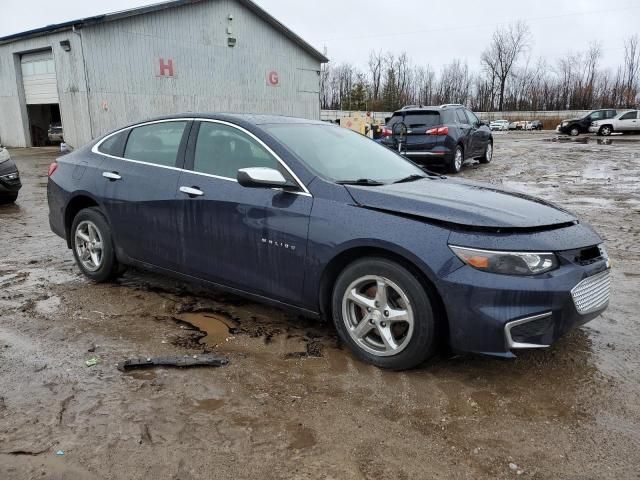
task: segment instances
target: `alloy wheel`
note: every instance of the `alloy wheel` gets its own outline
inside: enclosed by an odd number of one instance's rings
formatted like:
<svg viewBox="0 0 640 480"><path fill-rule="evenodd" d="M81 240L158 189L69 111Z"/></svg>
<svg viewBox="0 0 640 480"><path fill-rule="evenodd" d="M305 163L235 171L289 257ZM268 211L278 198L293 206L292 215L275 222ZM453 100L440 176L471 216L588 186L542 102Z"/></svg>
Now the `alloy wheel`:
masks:
<svg viewBox="0 0 640 480"><path fill-rule="evenodd" d="M456 172L461 170L463 161L463 154L462 150L459 148L457 149L456 150L454 160L454 164Z"/></svg>
<svg viewBox="0 0 640 480"><path fill-rule="evenodd" d="M376 356L390 356L398 354L407 347L411 340L414 329L414 314L409 300L406 294L398 285L386 278L375 275L370 275L359 278L350 284L343 296L342 305L342 317L350 337L360 348Z"/></svg>
<svg viewBox="0 0 640 480"><path fill-rule="evenodd" d="M102 265L103 257L103 241L101 233L95 224L87 219L78 224L75 233L75 248L78 260L86 270L93 272L99 270Z"/></svg>
<svg viewBox="0 0 640 480"><path fill-rule="evenodd" d="M493 152L491 143L488 143L487 148L486 146L485 158L487 162L487 163L491 161Z"/></svg>

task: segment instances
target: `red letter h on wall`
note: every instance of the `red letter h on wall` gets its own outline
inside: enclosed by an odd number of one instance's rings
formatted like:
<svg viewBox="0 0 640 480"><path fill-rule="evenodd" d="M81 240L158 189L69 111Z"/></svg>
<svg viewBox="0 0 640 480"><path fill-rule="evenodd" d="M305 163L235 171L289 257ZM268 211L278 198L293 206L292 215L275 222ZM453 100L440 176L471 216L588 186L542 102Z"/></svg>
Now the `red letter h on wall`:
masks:
<svg viewBox="0 0 640 480"><path fill-rule="evenodd" d="M173 77L174 75L173 63L172 59L168 59L166 63L165 62L163 58L159 58L159 75L162 76L166 76Z"/></svg>

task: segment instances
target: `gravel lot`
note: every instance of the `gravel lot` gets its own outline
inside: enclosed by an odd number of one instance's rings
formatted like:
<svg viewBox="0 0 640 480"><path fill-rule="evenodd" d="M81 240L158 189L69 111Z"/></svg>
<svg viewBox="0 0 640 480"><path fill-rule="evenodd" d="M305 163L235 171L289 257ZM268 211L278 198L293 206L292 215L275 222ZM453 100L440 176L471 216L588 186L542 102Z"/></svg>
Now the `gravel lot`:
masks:
<svg viewBox="0 0 640 480"><path fill-rule="evenodd" d="M63 240L50 233L47 220L46 171L56 149L12 149L25 185L16 205L0 207L0 479L211 479L241 478L386 479L458 478L615 479L640 478L640 327L638 316L640 281L640 137L613 138L611 144L599 144L594 137L579 137L579 141L554 141L551 132L496 134L495 157L490 166L467 165L461 176L498 184L544 197L577 213L605 236L613 265L613 294L609 309L599 318L570 334L546 351L522 352L514 362L474 357L437 358L413 372L391 373L358 362L339 345L332 326L306 320L226 294L205 291L143 272L129 271L117 284L95 285L80 277ZM227 367L180 370L160 369L121 373L114 364L132 356L194 354L203 352L224 353L232 363ZM95 356L100 363L88 368L84 362Z"/></svg>

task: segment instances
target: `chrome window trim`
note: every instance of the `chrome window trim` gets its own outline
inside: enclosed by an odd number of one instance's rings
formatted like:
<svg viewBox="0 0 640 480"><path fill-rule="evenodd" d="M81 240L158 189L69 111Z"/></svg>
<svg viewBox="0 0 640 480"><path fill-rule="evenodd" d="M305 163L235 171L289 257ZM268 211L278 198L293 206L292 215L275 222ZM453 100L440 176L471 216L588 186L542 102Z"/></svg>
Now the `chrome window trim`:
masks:
<svg viewBox="0 0 640 480"><path fill-rule="evenodd" d="M511 333L511 329L516 326L526 323L544 318L550 317L553 313L551 312L544 313L516 320L506 323L504 327L504 332L507 344L508 349L540 348L547 348L551 345L525 343L517 342L512 339Z"/></svg>
<svg viewBox="0 0 640 480"><path fill-rule="evenodd" d="M215 175L182 168L161 165L112 155L99 151L101 144L111 137L122 132L146 125L161 123L185 121L196 121L222 124L239 130L250 137L264 148L281 164L292 177L302 191L288 191L286 192L299 195L312 197L312 195L303 183L285 162L267 145L255 135L242 127L223 120L189 117L179 118L165 119L145 122L123 128L112 133L103 138L92 147L91 152L96 154L115 159L145 165L179 171L212 178L229 181L237 183L237 180L233 178ZM278 191L284 189L274 189Z"/></svg>
<svg viewBox="0 0 640 480"><path fill-rule="evenodd" d="M472 251L482 253L496 254L519 255L548 255L555 254L555 252L549 251L545 252L535 251L509 251L495 250L477 249L477 248L461 246L461 245L448 244L449 247L453 247Z"/></svg>

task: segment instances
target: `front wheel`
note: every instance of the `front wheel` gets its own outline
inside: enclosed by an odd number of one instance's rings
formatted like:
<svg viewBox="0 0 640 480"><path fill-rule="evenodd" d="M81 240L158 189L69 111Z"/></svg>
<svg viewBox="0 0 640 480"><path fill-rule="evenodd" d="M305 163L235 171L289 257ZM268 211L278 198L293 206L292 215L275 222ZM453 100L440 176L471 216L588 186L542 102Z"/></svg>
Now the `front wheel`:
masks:
<svg viewBox="0 0 640 480"><path fill-rule="evenodd" d="M371 257L359 260L349 265L339 276L334 288L332 302L333 319L337 331L342 341L349 346L356 356L368 363L384 368L399 370L412 368L420 364L433 355L436 349L434 313L430 299L424 287L413 274L399 264L387 259Z"/></svg>
<svg viewBox="0 0 640 480"><path fill-rule="evenodd" d="M492 142L489 142L486 147L485 152L483 156L479 158L480 163L487 164L491 162L493 153L493 149Z"/></svg>
<svg viewBox="0 0 640 480"><path fill-rule="evenodd" d="M449 172L454 173L458 173L461 171L464 160L464 155L462 147L459 145L457 145L452 159L449 164Z"/></svg>
<svg viewBox="0 0 640 480"><path fill-rule="evenodd" d="M577 126L573 126L570 128L569 135L572 136L578 136L580 132L579 128Z"/></svg>
<svg viewBox="0 0 640 480"><path fill-rule="evenodd" d="M73 252L77 265L85 276L98 283L106 282L115 278L121 271L116 257L110 228L106 219L97 207L82 209L74 219L71 231L71 241Z"/></svg>
<svg viewBox="0 0 640 480"><path fill-rule="evenodd" d="M611 135L612 131L612 130L611 126L605 125L600 128L598 134L602 136L607 136Z"/></svg>

